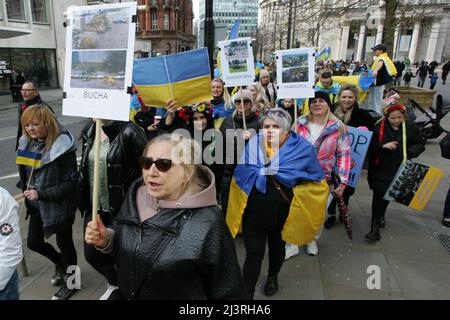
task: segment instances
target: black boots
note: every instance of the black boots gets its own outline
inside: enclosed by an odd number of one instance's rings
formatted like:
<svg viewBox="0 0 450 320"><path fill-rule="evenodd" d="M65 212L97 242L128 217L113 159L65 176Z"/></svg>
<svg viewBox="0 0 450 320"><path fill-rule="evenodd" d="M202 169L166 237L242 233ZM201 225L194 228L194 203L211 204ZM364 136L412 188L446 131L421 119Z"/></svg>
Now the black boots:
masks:
<svg viewBox="0 0 450 320"><path fill-rule="evenodd" d="M268 276L266 283L264 287L264 293L266 296L270 296L274 295L277 291L278 290L278 286L277 275L273 275L275 276Z"/></svg>
<svg viewBox="0 0 450 320"><path fill-rule="evenodd" d="M324 227L327 229L329 229L334 226L336 220L336 216L334 215L329 215L329 216L325 223L324 222Z"/></svg>
<svg viewBox="0 0 450 320"><path fill-rule="evenodd" d="M380 226L381 222L379 221L372 220L372 226L370 232L365 235L365 239L366 239L372 242L379 241L381 237L379 231Z"/></svg>
<svg viewBox="0 0 450 320"><path fill-rule="evenodd" d="M55 286L59 286L63 285L65 272L64 267L60 265L55 265L55 272L51 279L51 284Z"/></svg>

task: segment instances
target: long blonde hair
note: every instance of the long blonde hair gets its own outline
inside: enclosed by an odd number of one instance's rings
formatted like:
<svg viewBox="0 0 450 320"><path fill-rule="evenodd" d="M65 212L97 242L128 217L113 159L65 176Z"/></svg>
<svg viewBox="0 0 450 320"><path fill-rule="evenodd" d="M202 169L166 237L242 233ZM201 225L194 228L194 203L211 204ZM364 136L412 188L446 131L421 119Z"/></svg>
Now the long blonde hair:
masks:
<svg viewBox="0 0 450 320"><path fill-rule="evenodd" d="M232 104L231 97L227 89L224 85L224 82L220 79L216 77L211 81L211 85L213 82L217 82L221 84L222 88L222 97L224 101L224 105L225 109L230 109L233 107Z"/></svg>
<svg viewBox="0 0 450 320"><path fill-rule="evenodd" d="M29 141L33 140L24 127L34 120L38 120L47 131L47 135L45 139L45 149L49 150L60 134L60 132L56 117L50 109L50 108L44 105L33 105L26 108L21 117L21 124L23 133Z"/></svg>
<svg viewBox="0 0 450 320"><path fill-rule="evenodd" d="M259 111L260 114L264 114L271 106L269 102L265 97L262 92L262 87L260 83L258 82L256 83L247 87L253 86L256 89L257 95L255 99L254 100L254 104L256 105L257 111Z"/></svg>

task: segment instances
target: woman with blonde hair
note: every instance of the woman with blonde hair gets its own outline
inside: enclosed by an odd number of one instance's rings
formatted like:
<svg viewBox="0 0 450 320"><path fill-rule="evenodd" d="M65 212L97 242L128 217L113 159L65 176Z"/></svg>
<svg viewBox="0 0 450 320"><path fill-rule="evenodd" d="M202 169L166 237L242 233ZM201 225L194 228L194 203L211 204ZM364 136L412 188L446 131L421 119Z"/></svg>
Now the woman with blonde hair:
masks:
<svg viewBox="0 0 450 320"><path fill-rule="evenodd" d="M265 96L262 91L262 86L258 83L253 84L255 85L251 85L247 86L247 90L248 90L252 93L257 111L256 111L258 115L263 115L266 111L272 107L270 103L265 97Z"/></svg>
<svg viewBox="0 0 450 320"><path fill-rule="evenodd" d="M115 255L118 280L118 290L108 299L165 300L169 299L186 300L207 300L243 299L247 297L241 275L233 240L217 205L213 173L206 166L198 165L201 149L197 143L178 134L167 134L156 137L148 143L140 160L143 176L134 182L116 218L114 225L106 228L99 217L96 222L91 222L86 226L85 241L105 253Z"/></svg>
<svg viewBox="0 0 450 320"><path fill-rule="evenodd" d="M18 153L29 153L40 154L40 164L35 168L25 165L19 165L20 185L24 196L29 222L27 244L28 248L46 257L54 263L56 271L51 280L52 285L61 286L51 300L66 300L78 290L67 288L67 280L69 276L66 272L68 267L77 264L77 256L72 236L72 226L75 218L76 202L74 195L77 183L76 142L72 134L58 123L55 116L47 106L41 105L32 105L24 111L21 118L21 123L24 134L19 140ZM56 242L60 252L45 240L54 234L56 235Z"/></svg>
<svg viewBox="0 0 450 320"><path fill-rule="evenodd" d="M229 93L222 80L218 78L214 78L211 82L212 92L213 99L211 101L214 111L213 116L215 121L214 125L216 129L219 129L224 119L231 117L234 111L234 106L232 102L231 97Z"/></svg>

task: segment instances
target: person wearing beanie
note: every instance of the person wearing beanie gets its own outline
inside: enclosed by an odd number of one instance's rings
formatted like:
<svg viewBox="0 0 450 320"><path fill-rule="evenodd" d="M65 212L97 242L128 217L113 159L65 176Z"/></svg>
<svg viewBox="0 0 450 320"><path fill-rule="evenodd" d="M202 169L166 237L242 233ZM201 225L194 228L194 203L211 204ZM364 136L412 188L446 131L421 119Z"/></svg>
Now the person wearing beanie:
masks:
<svg viewBox="0 0 450 320"><path fill-rule="evenodd" d="M297 125L297 131L299 135L311 143L314 147L316 151L318 159L323 170L327 182L330 187L330 191L327 206L331 203L333 196L342 196L344 190L348 182L351 167L350 146L350 142L348 130L344 123L331 113L331 103L329 95L323 91L318 91L313 98L309 98L308 101L310 108L309 113L299 118ZM321 229L317 234L316 239L307 244L306 249L308 254L314 256L318 254L318 249L316 241L321 235ZM286 259L299 253L298 246L286 245ZM340 185L336 188L333 187L335 179L332 177L336 175L340 178ZM325 209L325 212L319 213L324 215L324 219L327 213Z"/></svg>
<svg viewBox="0 0 450 320"><path fill-rule="evenodd" d="M264 96L268 102L269 101L272 107L275 106L275 102L277 98L277 91L275 85L271 82L270 75L268 71L264 69L263 68L260 72L259 76L259 80L262 87L262 91Z"/></svg>
<svg viewBox="0 0 450 320"><path fill-rule="evenodd" d="M252 93L248 90L239 90L232 96L232 102L236 107L232 117L225 119L220 127L221 135L223 140L222 144L223 148L222 152L223 164L220 165L222 174L221 189L220 187L221 197L222 211L225 217L228 201L229 191L234 170L241 155L244 146L252 137L258 133L259 129L259 119L256 113L256 106L254 102ZM246 125L246 130L244 130L244 120Z"/></svg>
<svg viewBox="0 0 450 320"><path fill-rule="evenodd" d="M374 61L371 68L373 75L376 79L374 86L370 87L369 105L371 108L371 110L381 114L383 113L382 102L385 85L391 82L393 77L397 75L397 70L394 64L391 60L386 53L387 49L386 45L382 44L379 44L372 48L374 55Z"/></svg>
<svg viewBox="0 0 450 320"><path fill-rule="evenodd" d="M406 109L403 105L397 104L387 107L384 111L384 118L376 124L372 138L369 151L371 155L368 171L368 181L370 189L373 191L372 204L372 218L370 231L366 234L365 238L372 242L380 240L380 236L379 229L385 227L385 213L390 202L383 199L385 194L396 174L402 162L419 156L425 149L424 142L416 125L412 122L407 122Z"/></svg>

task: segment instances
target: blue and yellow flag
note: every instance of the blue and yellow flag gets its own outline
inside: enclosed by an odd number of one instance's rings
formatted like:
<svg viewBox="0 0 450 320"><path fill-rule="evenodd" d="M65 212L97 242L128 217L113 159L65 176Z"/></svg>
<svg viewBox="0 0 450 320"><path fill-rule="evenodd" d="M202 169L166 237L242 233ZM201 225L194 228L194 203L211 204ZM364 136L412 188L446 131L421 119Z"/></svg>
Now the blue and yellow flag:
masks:
<svg viewBox="0 0 450 320"><path fill-rule="evenodd" d="M230 30L230 31L225 40L232 40L237 38L240 26L240 19L237 19L234 23ZM214 76L220 79L222 79L222 75L221 70L222 69L221 64L221 60L219 52L218 51L216 60L217 62L217 66L214 71Z"/></svg>
<svg viewBox="0 0 450 320"><path fill-rule="evenodd" d="M181 106L191 105L203 101L207 101L212 99L209 61L207 48L202 48L176 54L136 60L133 69L133 82L146 106L164 107L170 99L176 99Z"/></svg>
<svg viewBox="0 0 450 320"><path fill-rule="evenodd" d="M16 156L16 164L20 165L24 165L36 168L40 167L42 154L41 153L33 152L22 150L18 150Z"/></svg>
<svg viewBox="0 0 450 320"><path fill-rule="evenodd" d="M316 57L316 62L321 61L321 60L328 61L331 55L331 47L328 47L319 52Z"/></svg>
<svg viewBox="0 0 450 320"><path fill-rule="evenodd" d="M234 172L230 190L227 210L226 221L233 237L238 233L250 193L254 187L262 193L266 193L267 175L273 175L277 181L285 186L293 189L293 196L288 217L282 231L282 238L289 243L300 245L305 244L313 240L324 222L326 206L329 193L329 188L324 178L324 174L317 157L313 146L294 132L292 130L287 140L267 166L264 162L264 138L262 133L252 138L245 147L244 152Z"/></svg>
<svg viewBox="0 0 450 320"><path fill-rule="evenodd" d="M333 76L332 78L335 82L340 84L341 86L345 84L351 84L355 85L358 89L359 93L359 102L362 102L366 100L367 92L368 90L372 85L375 81L376 78L372 76L370 74L367 76L358 75L356 76Z"/></svg>

